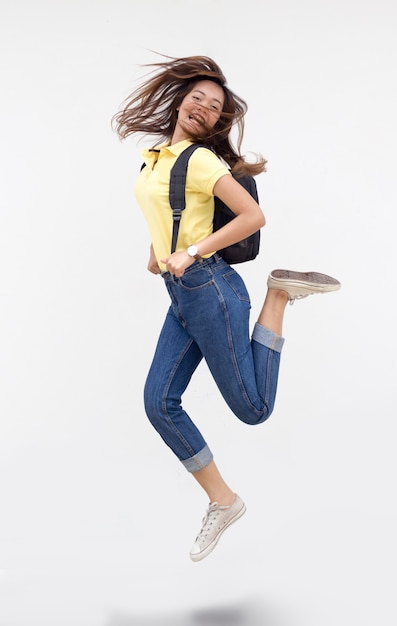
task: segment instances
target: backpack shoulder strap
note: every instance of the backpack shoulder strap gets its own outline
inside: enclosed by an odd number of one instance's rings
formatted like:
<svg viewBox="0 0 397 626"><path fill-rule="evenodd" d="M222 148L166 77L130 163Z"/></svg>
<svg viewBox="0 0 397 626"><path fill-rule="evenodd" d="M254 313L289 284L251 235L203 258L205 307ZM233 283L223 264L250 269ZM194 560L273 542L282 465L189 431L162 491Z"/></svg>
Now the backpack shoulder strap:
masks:
<svg viewBox="0 0 397 626"><path fill-rule="evenodd" d="M188 162L193 152L199 147L206 147L202 144L191 144L178 156L173 167L172 167L170 175L169 194L169 202L173 212L173 227L171 249L171 253L175 252L179 229L182 212L185 208L186 204L185 193L185 188Z"/></svg>

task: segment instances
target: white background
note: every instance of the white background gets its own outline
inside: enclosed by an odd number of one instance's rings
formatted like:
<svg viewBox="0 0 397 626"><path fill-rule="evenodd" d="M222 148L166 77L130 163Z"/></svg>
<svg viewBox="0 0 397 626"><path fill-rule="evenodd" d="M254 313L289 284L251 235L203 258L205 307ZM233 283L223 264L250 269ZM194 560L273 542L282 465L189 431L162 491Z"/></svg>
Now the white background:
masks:
<svg viewBox="0 0 397 626"><path fill-rule="evenodd" d="M395 358L396 186L396 6L394 0L337 0L331 1L131 0L0 0L1 94L0 350L0 626L261 626L396 625L396 558ZM253 322L264 297L268 272L275 267L326 272L342 280L341 292L307 299L288 308L277 406L269 422L255 429L240 423L226 408L204 366L200 367L185 397L185 406L203 430L223 475L247 503L247 515L223 537L214 554L196 565L187 556L207 505L206 496L161 441L144 416L141 391L168 301L161 279L146 272L149 239L132 191L142 148L134 139L121 143L109 126L111 117L144 74L141 64L158 60L153 51L177 56L209 54L222 66L231 88L249 102L244 151L262 152L268 160L268 172L256 180L267 220L259 259L240 268L252 296Z"/></svg>

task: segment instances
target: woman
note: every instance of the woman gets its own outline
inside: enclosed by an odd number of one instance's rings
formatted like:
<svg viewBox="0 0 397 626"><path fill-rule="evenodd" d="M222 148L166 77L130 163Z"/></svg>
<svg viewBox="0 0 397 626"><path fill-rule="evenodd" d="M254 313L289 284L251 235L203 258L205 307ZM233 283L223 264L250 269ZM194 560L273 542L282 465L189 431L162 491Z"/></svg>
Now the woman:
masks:
<svg viewBox="0 0 397 626"><path fill-rule="evenodd" d="M337 280L323 274L275 270L269 276L266 296L250 339L249 332L250 300L242 277L215 252L246 237L265 225L265 217L260 207L230 173L256 175L265 170L266 161L259 155L255 163L248 163L240 153L247 104L229 89L220 67L209 57L194 56L183 58L164 57L164 61L150 65L154 70L126 101L112 120L120 138L143 133L157 138L156 147L142 151L145 165L138 176L135 193L148 224L151 240L148 271L162 276L171 300L145 386L144 397L147 416L165 442L205 491L210 502L200 531L190 552L192 561L200 561L213 550L224 530L243 515L246 509L244 502L224 480L217 467L207 442L181 405L182 394L203 357L225 401L236 416L246 424L260 424L270 416L274 408L281 351L283 345L282 326L286 304L309 295L337 290L341 286ZM186 184L186 205L180 225L176 251L171 255L172 214L168 199L170 171L178 155L193 142L204 142L209 148L199 147L190 158ZM216 232L212 231L214 196L219 197L237 215L231 222ZM237 147L233 146L230 136L232 128L237 128Z"/></svg>

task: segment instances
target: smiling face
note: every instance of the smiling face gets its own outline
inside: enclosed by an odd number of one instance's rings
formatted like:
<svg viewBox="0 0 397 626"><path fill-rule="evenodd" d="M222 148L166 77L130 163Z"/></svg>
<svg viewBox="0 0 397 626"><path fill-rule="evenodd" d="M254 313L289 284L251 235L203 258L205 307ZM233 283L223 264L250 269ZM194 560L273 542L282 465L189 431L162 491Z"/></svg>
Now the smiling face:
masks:
<svg viewBox="0 0 397 626"><path fill-rule="evenodd" d="M172 141L174 143L187 139L205 136L208 131L213 128L220 117L224 102L224 95L222 87L213 81L207 80L203 80L196 83L190 92L186 95L181 104L178 111L178 117Z"/></svg>

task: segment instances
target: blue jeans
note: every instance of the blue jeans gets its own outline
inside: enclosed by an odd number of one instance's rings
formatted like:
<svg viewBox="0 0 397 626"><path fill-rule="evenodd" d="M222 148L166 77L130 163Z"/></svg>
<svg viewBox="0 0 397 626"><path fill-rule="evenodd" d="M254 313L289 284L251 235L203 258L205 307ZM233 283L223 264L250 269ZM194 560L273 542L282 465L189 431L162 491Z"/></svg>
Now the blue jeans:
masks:
<svg viewBox="0 0 397 626"><path fill-rule="evenodd" d="M182 277L177 278L166 271L163 276L171 301L147 378L144 391L145 409L150 422L189 472L199 471L213 460L213 456L204 438L181 405L181 399L193 374L200 362L204 358L220 392L233 413L244 422L251 425L263 423L272 413L275 401L281 351L284 339L256 322L251 339L249 333L250 298L241 276L217 254L201 262L196 262L187 269Z"/></svg>

